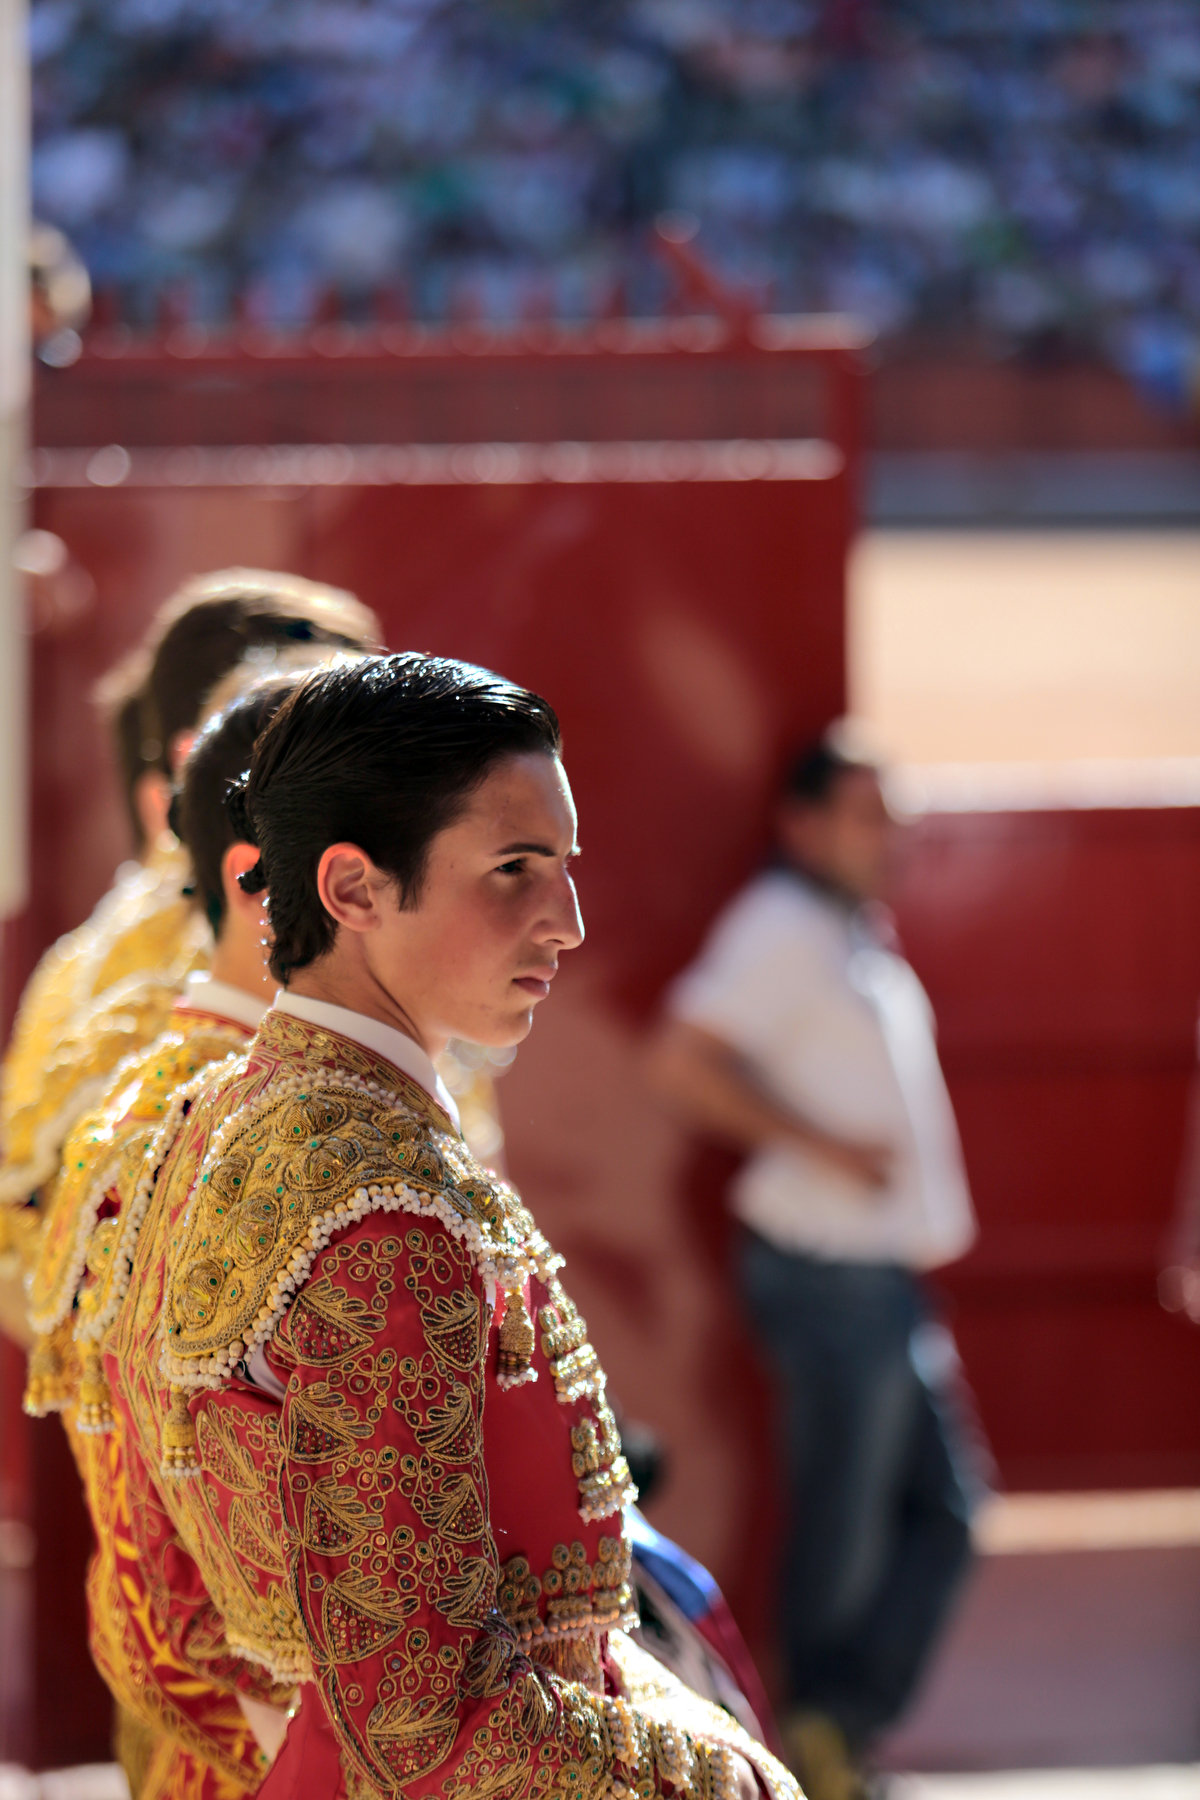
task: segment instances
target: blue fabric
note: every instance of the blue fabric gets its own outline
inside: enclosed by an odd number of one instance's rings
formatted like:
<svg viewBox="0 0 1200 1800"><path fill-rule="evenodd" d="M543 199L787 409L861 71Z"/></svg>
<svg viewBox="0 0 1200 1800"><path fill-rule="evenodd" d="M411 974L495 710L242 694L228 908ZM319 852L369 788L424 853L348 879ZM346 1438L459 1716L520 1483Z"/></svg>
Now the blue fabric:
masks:
<svg viewBox="0 0 1200 1800"><path fill-rule="evenodd" d="M708 1570L653 1527L637 1507L626 1508L626 1528L631 1540L633 1557L665 1591L688 1620L694 1623L708 1613L719 1590Z"/></svg>

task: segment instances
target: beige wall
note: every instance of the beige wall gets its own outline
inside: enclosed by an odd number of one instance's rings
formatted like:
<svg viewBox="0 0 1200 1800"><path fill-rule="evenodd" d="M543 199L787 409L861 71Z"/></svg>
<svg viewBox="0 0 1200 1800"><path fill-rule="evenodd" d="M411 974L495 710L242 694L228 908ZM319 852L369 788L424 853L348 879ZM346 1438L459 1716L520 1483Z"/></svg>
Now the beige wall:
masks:
<svg viewBox="0 0 1200 1800"><path fill-rule="evenodd" d="M852 568L849 637L852 705L877 731L898 761L928 764L1200 757L1200 535L1199 531L1079 531L874 531L861 539Z"/></svg>

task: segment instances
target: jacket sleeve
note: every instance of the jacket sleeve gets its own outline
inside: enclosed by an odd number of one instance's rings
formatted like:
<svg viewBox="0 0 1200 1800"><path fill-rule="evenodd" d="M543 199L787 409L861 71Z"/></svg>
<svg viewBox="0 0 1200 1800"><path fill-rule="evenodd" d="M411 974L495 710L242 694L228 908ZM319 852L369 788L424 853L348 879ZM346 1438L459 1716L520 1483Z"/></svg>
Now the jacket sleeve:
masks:
<svg viewBox="0 0 1200 1800"><path fill-rule="evenodd" d="M506 1800L539 1800L552 1794L581 1800L626 1789L646 1797L676 1792L720 1800L732 1789L730 1752L542 1670L522 1654L497 1605L498 1559L489 1519L482 1435L487 1313L481 1285L466 1251L441 1223L423 1216L375 1213L320 1251L270 1347L269 1358L284 1380L282 1499L296 1603L326 1709L345 1752L379 1788L418 1800L492 1793L502 1778Z"/></svg>
<svg viewBox="0 0 1200 1800"><path fill-rule="evenodd" d="M256 1697L277 1701L261 1671L245 1670L241 1682L230 1679L232 1659L217 1652L212 1607L193 1605L186 1614L192 1628L187 1655L172 1640L173 1611L156 1606L135 1539L148 1520L143 1496L133 1506L124 1434L120 1427L103 1434L79 1434L70 1415L63 1415L83 1479L97 1544L88 1569L89 1640L94 1660L115 1699L144 1724L241 1788L255 1789L267 1767L231 1687L244 1685Z"/></svg>

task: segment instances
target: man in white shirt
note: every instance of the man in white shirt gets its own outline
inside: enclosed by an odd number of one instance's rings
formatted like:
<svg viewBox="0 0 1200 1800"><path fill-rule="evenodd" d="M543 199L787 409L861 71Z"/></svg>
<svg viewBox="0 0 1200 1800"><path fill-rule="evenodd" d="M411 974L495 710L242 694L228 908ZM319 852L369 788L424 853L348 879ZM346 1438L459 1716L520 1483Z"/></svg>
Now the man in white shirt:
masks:
<svg viewBox="0 0 1200 1800"><path fill-rule="evenodd" d="M861 1790L860 1758L908 1702L969 1556L970 1474L951 1405L953 1341L931 1318L919 1273L962 1256L976 1231L954 1121L938 1061L928 1000L911 967L890 947L876 911L887 880L895 829L876 764L853 754L835 729L796 763L778 809L776 863L739 893L718 918L698 959L676 980L650 1061L657 1090L694 1128L730 1140L748 1153L730 1196L744 1231L742 1278L749 1315L776 1377L791 1499L781 1594L788 1695L784 1739L811 1800L848 1800Z"/></svg>

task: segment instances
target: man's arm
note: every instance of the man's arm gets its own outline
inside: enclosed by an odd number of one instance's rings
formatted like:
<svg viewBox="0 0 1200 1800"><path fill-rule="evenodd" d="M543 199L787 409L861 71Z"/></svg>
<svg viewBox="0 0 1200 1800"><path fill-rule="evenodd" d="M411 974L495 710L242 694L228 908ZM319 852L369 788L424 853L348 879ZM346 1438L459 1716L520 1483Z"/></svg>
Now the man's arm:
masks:
<svg viewBox="0 0 1200 1800"><path fill-rule="evenodd" d="M782 1143L802 1148L868 1189L881 1189L889 1179L893 1151L886 1144L845 1139L828 1131L776 1099L765 1088L746 1059L728 1043L698 1026L670 1019L660 1027L648 1050L647 1073L652 1090L686 1125L750 1151Z"/></svg>

